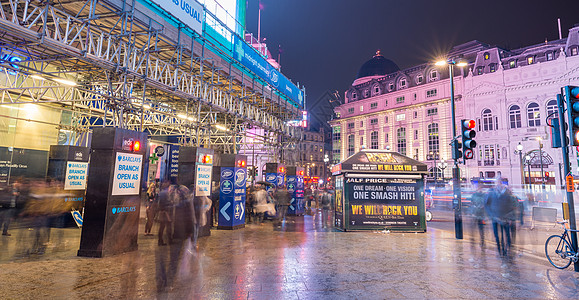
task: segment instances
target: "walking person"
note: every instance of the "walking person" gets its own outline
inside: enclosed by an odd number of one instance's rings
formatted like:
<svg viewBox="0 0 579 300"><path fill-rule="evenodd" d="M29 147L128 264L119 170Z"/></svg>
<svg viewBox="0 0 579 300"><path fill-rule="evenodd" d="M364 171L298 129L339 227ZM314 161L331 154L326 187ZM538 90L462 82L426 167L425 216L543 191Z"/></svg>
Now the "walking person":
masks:
<svg viewBox="0 0 579 300"><path fill-rule="evenodd" d="M157 211L157 207L158 201L157 203L158 189L156 183L152 182L149 186L147 192L146 215L145 236L150 236L154 235L151 232Z"/></svg>
<svg viewBox="0 0 579 300"><path fill-rule="evenodd" d="M286 217L288 209L291 203L291 196L287 188L283 187L280 187L276 189L274 196L276 200L279 214L278 218L279 222L280 227L281 223L286 221Z"/></svg>
<svg viewBox="0 0 579 300"><path fill-rule="evenodd" d="M332 224L331 222L330 211L332 210L333 202L333 194L331 194L328 190L324 190L326 191L322 192L320 198L321 198L322 218L322 228L326 228Z"/></svg>
<svg viewBox="0 0 579 300"><path fill-rule="evenodd" d="M264 225L263 221L265 212L269 210L268 205L268 196L266 191L262 188L258 188L255 193L254 198L254 211L256 214L256 222L260 224L260 225Z"/></svg>
<svg viewBox="0 0 579 300"><path fill-rule="evenodd" d="M16 210L16 205L18 201L19 193L18 188L18 184L17 182L12 185L7 187L2 194L2 200L0 203L0 228L4 227L3 228L2 233L3 236L11 236L8 230Z"/></svg>
<svg viewBox="0 0 579 300"><path fill-rule="evenodd" d="M158 214L157 219L159 223L158 240L158 245L161 246L166 245L164 238L165 233L165 229L167 229L166 235L170 244L172 241L172 237L171 226L172 219L171 215L172 211L172 206L170 194L174 188L167 180L161 184L161 190L158 196Z"/></svg>
<svg viewBox="0 0 579 300"><path fill-rule="evenodd" d="M485 194L481 185L479 184L475 193L471 196L471 200L470 211L474 224L473 228L478 228L481 248L484 248L485 242L485 233L484 229L485 221ZM475 235L473 233L473 240Z"/></svg>

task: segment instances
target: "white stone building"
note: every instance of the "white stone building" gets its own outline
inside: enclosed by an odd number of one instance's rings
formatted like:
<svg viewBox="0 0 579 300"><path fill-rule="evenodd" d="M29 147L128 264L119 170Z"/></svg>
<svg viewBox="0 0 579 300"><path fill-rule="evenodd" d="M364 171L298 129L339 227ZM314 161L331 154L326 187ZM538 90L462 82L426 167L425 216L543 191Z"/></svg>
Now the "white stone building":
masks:
<svg viewBox="0 0 579 300"><path fill-rule="evenodd" d="M477 123L476 149L474 158L461 167L462 176L469 179L477 177L494 178L501 176L516 184L521 184L523 173L526 180L534 184L541 183L541 173L546 177L546 185L560 184L561 150L551 148L550 128L545 119L557 110L556 96L564 85L579 85L579 27L573 27L567 38L513 50L508 50L474 41L454 47L447 57L467 62L468 66L461 68L454 66L454 76L457 128L459 135L461 119L474 119ZM364 147L378 149L391 149L424 162L431 167L431 176L451 178L451 156L449 144L452 138L450 111L450 81L447 67L437 67L431 62L403 70L378 53L361 67L356 80L345 94L345 103L335 109L336 118L330 122L333 132L333 162L341 161ZM577 168L576 152L574 148L572 152L573 169ZM521 155L515 152L520 142L523 148ZM444 167L443 159L448 167L443 170L435 167ZM521 157L524 170L521 174ZM539 149L540 140L544 148Z"/></svg>

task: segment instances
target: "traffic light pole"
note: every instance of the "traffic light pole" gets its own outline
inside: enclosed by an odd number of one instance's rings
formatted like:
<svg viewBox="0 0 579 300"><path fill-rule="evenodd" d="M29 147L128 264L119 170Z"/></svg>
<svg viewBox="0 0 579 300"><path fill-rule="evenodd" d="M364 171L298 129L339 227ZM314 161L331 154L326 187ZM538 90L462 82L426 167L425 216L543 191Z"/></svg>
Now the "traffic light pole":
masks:
<svg viewBox="0 0 579 300"><path fill-rule="evenodd" d="M569 157L568 141L567 136L567 131L565 127L566 121L565 122L564 102L561 94L557 95L558 105L559 120L561 139L561 145L563 161L564 170L564 174L571 175L571 171ZM570 229L576 230L576 221L575 216L574 205L573 192L566 189L566 193L569 209L569 221ZM573 249L577 249L578 244L577 241L577 232L572 231L570 232L572 243ZM579 273L579 262L574 262L574 270ZM569 89L566 89L566 97L569 97ZM567 109L571 109L569 106ZM569 122L573 122L570 119ZM571 123L569 126L573 126ZM574 138L572 135L570 138Z"/></svg>
<svg viewBox="0 0 579 300"><path fill-rule="evenodd" d="M455 239L463 239L463 231L462 214L461 210L462 208L461 197L460 174L460 170L458 166L458 162L459 158L455 156L454 160L453 173L453 199L455 227ZM452 132L453 142L453 147L452 151L458 151L458 142L456 139L456 126L455 107L453 73L453 69L455 62L449 62L450 92Z"/></svg>

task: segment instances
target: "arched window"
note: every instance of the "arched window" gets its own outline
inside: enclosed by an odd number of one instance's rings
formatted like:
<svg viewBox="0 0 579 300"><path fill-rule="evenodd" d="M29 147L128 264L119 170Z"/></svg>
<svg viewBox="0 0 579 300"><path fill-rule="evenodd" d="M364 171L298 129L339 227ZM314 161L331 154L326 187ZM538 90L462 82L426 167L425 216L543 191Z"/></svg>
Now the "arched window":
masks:
<svg viewBox="0 0 579 300"><path fill-rule="evenodd" d="M416 83L418 84L422 84L424 79L422 74L418 74L420 75L417 75L416 79Z"/></svg>
<svg viewBox="0 0 579 300"><path fill-rule="evenodd" d="M547 117L550 118L558 118L558 108L557 101L555 100L551 100L547 102L546 109Z"/></svg>
<svg viewBox="0 0 579 300"><path fill-rule="evenodd" d="M430 81L434 81L438 79L438 74L437 70L431 70L430 73L429 78L430 76Z"/></svg>
<svg viewBox="0 0 579 300"><path fill-rule="evenodd" d="M357 100L357 93L356 92L352 92L351 97L352 100Z"/></svg>
<svg viewBox="0 0 579 300"><path fill-rule="evenodd" d="M510 127L511 129L520 128L522 127L520 106L516 105L512 105L509 109L509 115Z"/></svg>
<svg viewBox="0 0 579 300"><path fill-rule="evenodd" d="M427 129L428 135L428 153L432 153L434 155L438 155L439 151L439 132L438 125L437 123L433 123L428 125Z"/></svg>
<svg viewBox="0 0 579 300"><path fill-rule="evenodd" d="M348 135L348 156L350 156L354 154L355 152L355 139L354 135Z"/></svg>
<svg viewBox="0 0 579 300"><path fill-rule="evenodd" d="M528 123L529 127L533 127L540 126L540 115L539 106L537 103L533 102L528 105L527 110Z"/></svg>
<svg viewBox="0 0 579 300"><path fill-rule="evenodd" d="M405 128L398 128L397 131L397 150L400 154L405 155L406 155L406 132Z"/></svg>
<svg viewBox="0 0 579 300"><path fill-rule="evenodd" d="M483 127L483 131L489 131L494 130L494 128L492 112L490 109L484 109L482 113Z"/></svg>
<svg viewBox="0 0 579 300"><path fill-rule="evenodd" d="M406 78L402 78L401 80L400 78L399 84L399 88L402 89L407 87L407 83Z"/></svg>
<svg viewBox="0 0 579 300"><path fill-rule="evenodd" d="M378 131L372 131L370 137L371 138L370 145L371 143L370 148L373 149L378 149Z"/></svg>
<svg viewBox="0 0 579 300"><path fill-rule="evenodd" d="M365 89L364 92L364 98L368 98L370 95L370 91L367 89Z"/></svg>

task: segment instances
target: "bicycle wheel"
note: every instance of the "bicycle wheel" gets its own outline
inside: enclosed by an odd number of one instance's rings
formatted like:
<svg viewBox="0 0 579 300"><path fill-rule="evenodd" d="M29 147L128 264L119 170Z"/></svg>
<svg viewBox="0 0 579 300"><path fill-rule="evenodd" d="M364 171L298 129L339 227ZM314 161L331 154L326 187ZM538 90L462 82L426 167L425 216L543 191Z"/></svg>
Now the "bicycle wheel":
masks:
<svg viewBox="0 0 579 300"><path fill-rule="evenodd" d="M553 235L548 238L545 244L545 250L546 256L551 264L555 267L559 269L564 269L568 267L571 263L571 257L568 255L573 252L572 249L573 249L569 243L559 235Z"/></svg>

